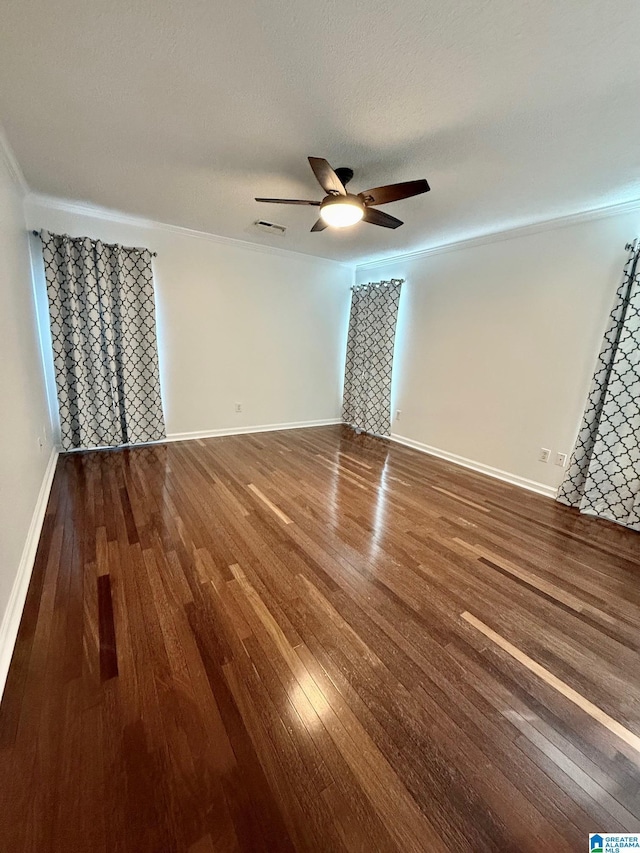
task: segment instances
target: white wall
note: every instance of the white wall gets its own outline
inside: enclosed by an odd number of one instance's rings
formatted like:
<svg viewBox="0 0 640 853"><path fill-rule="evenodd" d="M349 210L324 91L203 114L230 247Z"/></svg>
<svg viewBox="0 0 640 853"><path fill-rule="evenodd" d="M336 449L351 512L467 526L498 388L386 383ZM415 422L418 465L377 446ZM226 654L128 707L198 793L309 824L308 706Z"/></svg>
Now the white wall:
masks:
<svg viewBox="0 0 640 853"><path fill-rule="evenodd" d="M355 274L358 283L396 277L407 279L401 298L394 369L393 413L401 409L401 419L392 421L394 434L552 488L562 480L563 470L553 464L556 451L570 453L574 443L611 304L626 258L625 243L640 233L640 210L453 250L359 267ZM551 464L542 464L537 458L541 446L553 450Z"/></svg>
<svg viewBox="0 0 640 853"><path fill-rule="evenodd" d="M147 247L159 254L154 261L161 375L167 432L171 435L279 424L294 424L339 418L349 301L353 272L349 267L331 261L193 233L140 220L86 215L77 207L36 198L26 201L28 227ZM39 299L45 299L43 283L39 275ZM235 402L242 403L242 413L235 414ZM34 258L40 252L34 237Z"/></svg>
<svg viewBox="0 0 640 853"><path fill-rule="evenodd" d="M39 527L31 527L52 450L51 433L44 389L30 270L29 249L22 204L22 193L12 173L0 139L0 397L2 401L0 455L0 695L2 690L26 587Z"/></svg>
<svg viewBox="0 0 640 853"><path fill-rule="evenodd" d="M563 471L552 463L556 452L572 451L607 317L626 256L624 244L640 230L640 210L596 219L587 218L434 252L358 267L356 281L406 277L400 308L392 406L403 413L393 425L394 434L551 489L559 484ZM179 434L339 418L351 271L333 262L191 233L134 219L85 213L80 206L33 198L26 205L28 226L147 247L158 252L155 264L161 367L168 433ZM553 450L551 464L537 461L541 446ZM242 402L243 413L235 414L234 403Z"/></svg>

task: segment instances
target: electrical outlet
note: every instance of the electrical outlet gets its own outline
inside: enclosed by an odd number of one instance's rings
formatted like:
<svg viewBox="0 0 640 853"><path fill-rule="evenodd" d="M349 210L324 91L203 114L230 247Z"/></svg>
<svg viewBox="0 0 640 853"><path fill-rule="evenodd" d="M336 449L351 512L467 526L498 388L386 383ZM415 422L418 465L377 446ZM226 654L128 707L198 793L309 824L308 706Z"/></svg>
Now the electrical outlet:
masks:
<svg viewBox="0 0 640 853"><path fill-rule="evenodd" d="M242 403L238 402L236 402L235 405L235 413L241 413L242 411Z"/></svg>
<svg viewBox="0 0 640 853"><path fill-rule="evenodd" d="M565 467L567 460L567 454L565 453L557 452L555 460L555 464L561 467Z"/></svg>
<svg viewBox="0 0 640 853"><path fill-rule="evenodd" d="M549 462L551 450L546 448L541 448L538 458L539 461L545 463Z"/></svg>
<svg viewBox="0 0 640 853"><path fill-rule="evenodd" d="M401 410L399 409L397 410L396 411L396 421L399 421L401 418Z"/></svg>

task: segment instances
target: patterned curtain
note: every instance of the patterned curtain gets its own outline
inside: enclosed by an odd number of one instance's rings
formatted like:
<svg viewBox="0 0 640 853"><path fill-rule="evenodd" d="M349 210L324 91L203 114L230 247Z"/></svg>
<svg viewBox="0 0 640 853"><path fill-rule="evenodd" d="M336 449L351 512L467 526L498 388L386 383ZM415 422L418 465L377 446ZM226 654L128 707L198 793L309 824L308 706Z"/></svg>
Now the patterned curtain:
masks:
<svg viewBox="0 0 640 853"><path fill-rule="evenodd" d="M402 280L393 280L361 285L353 288L348 334L344 390L343 421L358 429L381 436L389 435L391 423L391 383L396 325Z"/></svg>
<svg viewBox="0 0 640 853"><path fill-rule="evenodd" d="M581 428L565 479L559 491L558 500L585 513L602 517L640 531L640 277L638 273L638 250L631 252L625 268L623 280L618 290L599 358Z"/></svg>
<svg viewBox="0 0 640 853"><path fill-rule="evenodd" d="M135 249L43 231L41 237L47 287L60 419L62 446L66 450L147 442L164 438L165 432L160 392L151 255L147 249Z"/></svg>

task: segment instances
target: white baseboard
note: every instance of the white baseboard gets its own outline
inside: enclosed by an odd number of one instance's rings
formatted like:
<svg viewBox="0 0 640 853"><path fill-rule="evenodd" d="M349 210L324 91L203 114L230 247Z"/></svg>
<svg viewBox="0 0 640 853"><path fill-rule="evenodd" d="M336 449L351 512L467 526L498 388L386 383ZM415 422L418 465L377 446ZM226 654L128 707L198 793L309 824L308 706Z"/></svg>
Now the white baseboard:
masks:
<svg viewBox="0 0 640 853"><path fill-rule="evenodd" d="M216 437L257 433L264 432L297 429L339 424L343 422L341 418L333 418L320 420L286 423L248 426L180 433L172 433L167 435L164 441L171 442Z"/></svg>
<svg viewBox="0 0 640 853"><path fill-rule="evenodd" d="M506 471L439 449L397 434L393 433L390 436L391 440L414 449L434 456L477 472L509 483L550 498L555 498L557 494L557 488L524 478Z"/></svg>
<svg viewBox="0 0 640 853"><path fill-rule="evenodd" d="M3 693L16 640L33 568L50 492L56 468L58 450L54 448L51 453L34 510L17 572L6 609L0 625L0 700Z"/></svg>

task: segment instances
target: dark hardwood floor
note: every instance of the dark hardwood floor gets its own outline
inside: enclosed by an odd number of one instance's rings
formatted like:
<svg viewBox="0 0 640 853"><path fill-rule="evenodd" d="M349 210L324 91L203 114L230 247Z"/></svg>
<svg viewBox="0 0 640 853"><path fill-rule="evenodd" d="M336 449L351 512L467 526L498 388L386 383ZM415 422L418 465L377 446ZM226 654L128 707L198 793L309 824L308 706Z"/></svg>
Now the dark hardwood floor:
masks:
<svg viewBox="0 0 640 853"><path fill-rule="evenodd" d="M552 501L385 441L355 435L341 426L61 456L0 715L0 850L72 853L258 851L584 851L589 832L640 830L640 539L636 533L584 517Z"/></svg>

